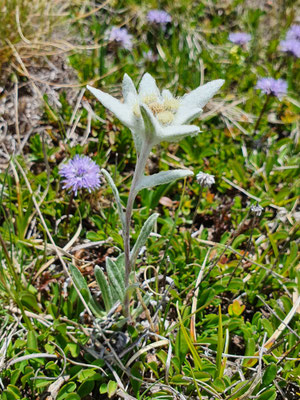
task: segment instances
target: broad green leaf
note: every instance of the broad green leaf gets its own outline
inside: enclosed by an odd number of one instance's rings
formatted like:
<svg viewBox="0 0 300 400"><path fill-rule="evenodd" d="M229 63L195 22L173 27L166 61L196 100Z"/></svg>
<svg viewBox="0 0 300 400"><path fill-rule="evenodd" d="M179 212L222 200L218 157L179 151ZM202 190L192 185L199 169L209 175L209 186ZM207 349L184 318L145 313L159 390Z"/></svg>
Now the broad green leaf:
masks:
<svg viewBox="0 0 300 400"><path fill-rule="evenodd" d="M106 311L108 312L111 308L113 304L113 299L110 287L106 278L102 270L99 266L96 266L94 270L95 277L98 285L101 291Z"/></svg>
<svg viewBox="0 0 300 400"><path fill-rule="evenodd" d="M95 381L91 380L89 380L82 383L77 390L77 394L81 397L79 398L84 398L90 394L94 388L95 384Z"/></svg>
<svg viewBox="0 0 300 400"><path fill-rule="evenodd" d="M277 396L276 393L276 389L274 388L270 388L272 389L267 390L260 395L257 399L258 400L275 400Z"/></svg>
<svg viewBox="0 0 300 400"><path fill-rule="evenodd" d="M255 353L256 347L256 343L253 337L252 337L248 339L246 343L246 347L245 356L253 356ZM249 359L245 358L243 364L245 365L252 361L252 359Z"/></svg>
<svg viewBox="0 0 300 400"><path fill-rule="evenodd" d="M27 348L34 350L38 350L38 345L37 336L35 331L29 331L27 337Z"/></svg>
<svg viewBox="0 0 300 400"><path fill-rule="evenodd" d="M263 376L262 383L265 387L272 383L275 378L276 378L277 372L277 368L275 364L276 363L271 363L266 369L266 370Z"/></svg>
<svg viewBox="0 0 300 400"><path fill-rule="evenodd" d="M142 247L146 243L147 239L152 231L155 223L159 215L158 213L154 213L146 220L143 226L131 252L130 259L131 265L134 265L137 258L139 252Z"/></svg>
<svg viewBox="0 0 300 400"><path fill-rule="evenodd" d="M68 394L65 398L65 400L80 400L80 396L78 394L74 393L72 393Z"/></svg>
<svg viewBox="0 0 300 400"><path fill-rule="evenodd" d="M108 383L107 390L108 388L107 393L108 391L108 397L111 398L115 393L118 387L118 386L117 382L110 380Z"/></svg>
<svg viewBox="0 0 300 400"><path fill-rule="evenodd" d="M42 313L42 311L38 305L37 301L36 296L27 291L22 291L24 292L19 293L19 297L21 301L22 304L28 309L32 311L35 311L39 313Z"/></svg>
<svg viewBox="0 0 300 400"><path fill-rule="evenodd" d="M69 382L62 386L62 387L59 391L57 396L57 400L62 400L66 398L68 394L73 393L76 388L76 384L73 382Z"/></svg>

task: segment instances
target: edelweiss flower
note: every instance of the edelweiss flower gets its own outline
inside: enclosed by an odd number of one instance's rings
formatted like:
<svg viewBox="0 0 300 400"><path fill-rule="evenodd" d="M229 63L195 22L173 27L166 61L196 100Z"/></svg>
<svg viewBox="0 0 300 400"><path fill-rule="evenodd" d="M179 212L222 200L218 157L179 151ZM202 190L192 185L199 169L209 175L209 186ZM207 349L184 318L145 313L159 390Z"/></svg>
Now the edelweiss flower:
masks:
<svg viewBox="0 0 300 400"><path fill-rule="evenodd" d="M140 153L143 145L149 148L163 141L171 142L178 141L187 136L199 133L199 127L186 124L200 115L204 106L210 100L223 84L224 80L216 80L199 87L181 98L177 98L172 95L169 90L164 90L160 92L155 81L150 74L147 73L142 77L138 93L130 77L126 74L124 75L122 91L123 91L124 103L106 93L92 87L86 86L104 106L116 115L121 122L131 130L138 153Z"/></svg>

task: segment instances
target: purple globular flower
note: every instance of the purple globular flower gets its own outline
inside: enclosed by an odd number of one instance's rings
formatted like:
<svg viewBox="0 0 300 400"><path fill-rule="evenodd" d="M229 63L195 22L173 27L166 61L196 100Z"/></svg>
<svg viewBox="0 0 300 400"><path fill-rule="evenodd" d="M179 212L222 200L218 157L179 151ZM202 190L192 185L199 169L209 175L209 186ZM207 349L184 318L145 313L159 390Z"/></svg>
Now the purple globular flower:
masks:
<svg viewBox="0 0 300 400"><path fill-rule="evenodd" d="M260 78L257 82L256 89L261 89L263 93L270 95L277 96L280 100L287 92L287 83L286 81L282 79L266 78Z"/></svg>
<svg viewBox="0 0 300 400"><path fill-rule="evenodd" d="M237 32L235 33L230 33L228 37L229 41L230 41L235 44L242 45L246 44L247 43L251 40L252 36L250 34L243 32Z"/></svg>
<svg viewBox="0 0 300 400"><path fill-rule="evenodd" d="M158 61L158 55L152 52L154 51L150 50L147 52L143 52L143 56L145 61L151 62L155 62Z"/></svg>
<svg viewBox="0 0 300 400"><path fill-rule="evenodd" d="M300 25L292 25L288 31L287 30L286 39L289 40L296 40L300 41Z"/></svg>
<svg viewBox="0 0 300 400"><path fill-rule="evenodd" d="M74 192L76 197L79 189L86 189L90 192L100 187L100 168L91 158L87 156L76 155L73 159L68 161L66 164L62 165L59 171L60 176L63 178L63 188Z"/></svg>
<svg viewBox="0 0 300 400"><path fill-rule="evenodd" d="M293 55L298 58L300 58L300 40L292 39L288 39L286 40L282 40L280 43L280 47L281 51L292 54Z"/></svg>
<svg viewBox="0 0 300 400"><path fill-rule="evenodd" d="M114 42L115 42L122 47L128 50L131 50L133 46L132 39L132 35L128 33L127 29L123 28L113 27L110 32L109 35L109 41Z"/></svg>
<svg viewBox="0 0 300 400"><path fill-rule="evenodd" d="M155 10L150 10L147 15L147 21L153 24L165 25L170 22L172 21L172 17L166 11L162 10L158 10L154 9Z"/></svg>

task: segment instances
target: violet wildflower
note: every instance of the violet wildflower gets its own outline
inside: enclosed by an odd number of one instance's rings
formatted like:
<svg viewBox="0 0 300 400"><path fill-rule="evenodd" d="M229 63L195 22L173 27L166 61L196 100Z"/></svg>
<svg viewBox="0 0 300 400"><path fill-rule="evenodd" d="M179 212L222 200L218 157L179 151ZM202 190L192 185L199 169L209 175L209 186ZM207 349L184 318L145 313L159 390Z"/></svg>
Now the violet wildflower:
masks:
<svg viewBox="0 0 300 400"><path fill-rule="evenodd" d="M154 51L150 50L147 52L143 52L143 56L145 61L152 62L156 62L158 59L158 55L152 52Z"/></svg>
<svg viewBox="0 0 300 400"><path fill-rule="evenodd" d="M230 33L228 38L232 43L240 45L243 45L247 43L251 40L252 36L250 34L243 32L237 32L235 33Z"/></svg>
<svg viewBox="0 0 300 400"><path fill-rule="evenodd" d="M154 10L150 10L147 15L147 18L148 22L153 23L151 24L165 25L173 20L172 19L170 15L170 14L163 10L159 10L155 9Z"/></svg>
<svg viewBox="0 0 300 400"><path fill-rule="evenodd" d="M296 40L300 41L300 25L292 25L288 31L286 35L286 39L289 40Z"/></svg>
<svg viewBox="0 0 300 400"><path fill-rule="evenodd" d="M280 100L287 92L287 85L286 81L282 79L266 78L260 78L257 82L256 89L261 89L263 93L264 93L268 95L272 95L279 98Z"/></svg>
<svg viewBox="0 0 300 400"><path fill-rule="evenodd" d="M90 192L100 187L100 168L91 158L87 156L76 155L73 159L68 161L67 163L61 166L59 173L63 179L63 188L73 191L76 197L79 189L86 189Z"/></svg>
<svg viewBox="0 0 300 400"><path fill-rule="evenodd" d="M110 32L108 37L109 41L114 42L115 42L122 47L128 50L131 50L133 45L132 42L132 35L129 34L126 28L123 28L113 27Z"/></svg>
<svg viewBox="0 0 300 400"><path fill-rule="evenodd" d="M280 49L284 52L289 53L293 55L298 58L300 58L300 40L292 39L288 39L280 42Z"/></svg>
<svg viewBox="0 0 300 400"><path fill-rule="evenodd" d="M203 187L205 187L210 188L215 182L214 176L210 174L205 173L201 171L196 175L197 182Z"/></svg>

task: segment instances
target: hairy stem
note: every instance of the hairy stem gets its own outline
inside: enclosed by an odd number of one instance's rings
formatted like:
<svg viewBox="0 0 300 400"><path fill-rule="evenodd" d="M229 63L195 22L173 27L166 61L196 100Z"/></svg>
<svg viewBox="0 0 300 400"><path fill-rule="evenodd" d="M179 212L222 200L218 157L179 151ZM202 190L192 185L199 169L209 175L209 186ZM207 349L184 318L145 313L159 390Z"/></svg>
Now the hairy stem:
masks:
<svg viewBox="0 0 300 400"><path fill-rule="evenodd" d="M126 318L130 316L129 304L130 300L127 290L129 283L129 277L133 266L131 265L130 256L130 228L132 212L134 203L138 190L137 190L139 182L143 176L147 160L152 146L148 143L144 143L137 161L130 190L125 214L125 231L123 234L124 245L125 263L125 290L126 290L124 302L124 313Z"/></svg>

